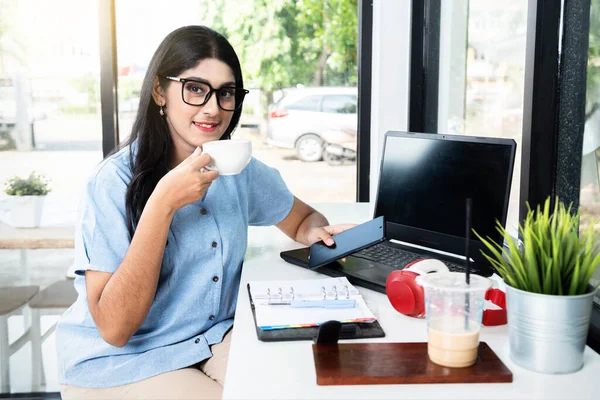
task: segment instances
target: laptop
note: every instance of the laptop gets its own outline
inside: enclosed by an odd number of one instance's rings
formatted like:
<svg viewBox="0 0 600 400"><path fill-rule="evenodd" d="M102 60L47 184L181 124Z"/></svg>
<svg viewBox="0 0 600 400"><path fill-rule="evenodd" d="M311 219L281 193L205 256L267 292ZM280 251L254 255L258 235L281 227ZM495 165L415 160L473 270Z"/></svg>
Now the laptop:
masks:
<svg viewBox="0 0 600 400"><path fill-rule="evenodd" d="M330 276L346 276L351 283L385 293L385 282L390 272L403 268L413 261L423 258L434 258L443 261L451 271L464 271L465 266L466 230L466 198L472 198L472 228L483 237L489 237L502 244L503 237L496 229L496 221L506 225L516 146L515 141L511 139L390 131L385 134L377 193L373 218L385 217L384 240L376 244L351 254L343 261L339 260L321 267L317 271ZM471 233L470 238L470 272L490 277L495 270L480 252L486 247ZM280 256L286 261L309 269L309 247L281 252Z"/></svg>

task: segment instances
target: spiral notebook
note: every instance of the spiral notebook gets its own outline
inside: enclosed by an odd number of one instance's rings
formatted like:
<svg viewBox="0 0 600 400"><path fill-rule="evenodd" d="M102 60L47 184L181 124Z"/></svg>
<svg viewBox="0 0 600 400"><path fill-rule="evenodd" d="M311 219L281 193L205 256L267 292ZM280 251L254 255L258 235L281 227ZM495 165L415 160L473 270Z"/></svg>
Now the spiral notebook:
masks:
<svg viewBox="0 0 600 400"><path fill-rule="evenodd" d="M315 327L327 321L334 320L344 323L373 323L376 319L365 303L363 298L355 287L350 283L346 277L330 278L306 280L268 281L253 281L247 284L255 316L255 320L257 327L264 331L295 328ZM319 304L325 300L327 307L315 306L295 307L294 302ZM336 307L337 303L341 304L341 308Z"/></svg>

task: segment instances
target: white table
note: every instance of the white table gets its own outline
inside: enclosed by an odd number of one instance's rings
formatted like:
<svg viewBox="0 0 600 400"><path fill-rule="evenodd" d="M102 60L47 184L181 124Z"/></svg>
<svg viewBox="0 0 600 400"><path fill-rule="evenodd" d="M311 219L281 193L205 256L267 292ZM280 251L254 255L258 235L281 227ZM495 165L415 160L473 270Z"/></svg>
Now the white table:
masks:
<svg viewBox="0 0 600 400"><path fill-rule="evenodd" d="M439 399L600 399L600 356L586 346L583 369L575 373L564 375L548 375L532 372L519 367L510 360L506 326L496 327L483 327L480 340L487 342L513 374L513 382L498 384L434 384L318 386L310 341L261 343L257 338L246 287L247 282L253 280L286 279L308 279L326 276L284 262L279 256L280 251L302 246L287 237L274 227L264 228L251 228L249 232L249 246L246 260L244 264L223 396L224 399ZM384 294L357 287L385 330L386 337L341 342L423 342L427 340L426 321L405 316L395 311ZM360 223L370 219L369 204L318 204L313 206L325 214L331 223L353 222Z"/></svg>

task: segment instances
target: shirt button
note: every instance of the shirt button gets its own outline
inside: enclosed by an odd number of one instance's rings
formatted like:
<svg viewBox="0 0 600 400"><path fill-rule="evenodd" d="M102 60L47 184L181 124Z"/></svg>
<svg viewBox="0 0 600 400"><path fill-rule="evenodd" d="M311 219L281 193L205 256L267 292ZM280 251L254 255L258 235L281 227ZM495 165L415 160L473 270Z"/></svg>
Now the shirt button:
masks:
<svg viewBox="0 0 600 400"><path fill-rule="evenodd" d="M196 345L197 344L200 342L200 338L197 338L195 341Z"/></svg>
<svg viewBox="0 0 600 400"><path fill-rule="evenodd" d="M216 243L218 242L214 241L212 243L212 247L215 248L216 248L218 244Z"/></svg>
<svg viewBox="0 0 600 400"><path fill-rule="evenodd" d="M215 276L211 279L215 282L218 282L219 278L218 276Z"/></svg>
<svg viewBox="0 0 600 400"><path fill-rule="evenodd" d="M215 316L214 315L210 315L209 318L209 320L213 321L215 318Z"/></svg>
<svg viewBox="0 0 600 400"><path fill-rule="evenodd" d="M204 208L203 207L200 211L201 215L205 215L207 214L207 210Z"/></svg>

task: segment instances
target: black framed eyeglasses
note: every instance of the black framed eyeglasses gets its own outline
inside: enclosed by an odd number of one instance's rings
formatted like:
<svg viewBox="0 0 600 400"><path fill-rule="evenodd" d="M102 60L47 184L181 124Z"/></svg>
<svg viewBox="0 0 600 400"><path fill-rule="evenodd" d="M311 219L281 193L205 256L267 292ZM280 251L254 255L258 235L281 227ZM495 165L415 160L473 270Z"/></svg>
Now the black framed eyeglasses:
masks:
<svg viewBox="0 0 600 400"><path fill-rule="evenodd" d="M214 92L217 94L217 103L220 108L225 111L234 111L240 108L243 102L245 95L250 92L242 88L230 86L226 86L215 89L207 82L194 79L190 79L165 76L166 79L181 82L182 86L182 99L186 104L196 106L204 106L209 100Z"/></svg>

